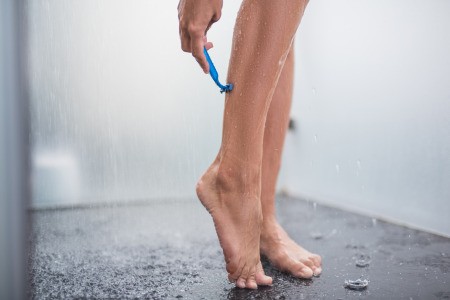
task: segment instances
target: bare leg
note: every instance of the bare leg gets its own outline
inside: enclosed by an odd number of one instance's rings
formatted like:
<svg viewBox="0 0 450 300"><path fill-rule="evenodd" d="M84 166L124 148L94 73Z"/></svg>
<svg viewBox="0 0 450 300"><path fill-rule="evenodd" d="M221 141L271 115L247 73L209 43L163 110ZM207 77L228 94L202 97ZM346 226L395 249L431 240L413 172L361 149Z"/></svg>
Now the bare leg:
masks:
<svg viewBox="0 0 450 300"><path fill-rule="evenodd" d="M308 278L314 274L317 275L321 273L321 260L320 256L313 254L301 247L292 240L278 223L275 214L275 193L276 183L280 167L282 151L288 125L292 98L294 63L294 53L293 46L287 58L284 66L267 115L266 124L264 135L264 145L262 173L261 199L263 215L263 223L261 237L261 253L269 258L269 259L276 267L297 277Z"/></svg>
<svg viewBox="0 0 450 300"><path fill-rule="evenodd" d="M222 143L218 156L199 181L197 188L197 193L202 203L212 215L220 243L223 249L229 279L236 282L237 287L255 288L259 285L271 284L271 278L264 275L260 260L260 237L263 218L260 199L261 193L261 170L262 166L264 130L268 109L282 69L304 10L305 0L288 0L284 1L262 0L244 0L238 15L234 31L233 48L230 63L228 81L234 84L234 90L226 95Z"/></svg>

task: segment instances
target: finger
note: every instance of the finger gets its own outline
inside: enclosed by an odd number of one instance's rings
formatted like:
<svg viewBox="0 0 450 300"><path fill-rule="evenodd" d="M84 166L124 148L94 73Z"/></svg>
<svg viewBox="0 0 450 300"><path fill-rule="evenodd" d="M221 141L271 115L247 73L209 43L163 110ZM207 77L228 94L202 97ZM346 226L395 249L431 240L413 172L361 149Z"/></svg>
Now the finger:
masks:
<svg viewBox="0 0 450 300"><path fill-rule="evenodd" d="M219 21L219 20L221 17L222 12L221 10L217 12L216 12L213 17L211 21L213 22L211 23L214 23L218 21Z"/></svg>
<svg viewBox="0 0 450 300"><path fill-rule="evenodd" d="M189 35L186 30L180 29L180 35L181 47L184 52L191 52L191 40Z"/></svg>
<svg viewBox="0 0 450 300"><path fill-rule="evenodd" d="M207 39L207 38L205 35L203 38L203 43L205 48L208 50L212 48L213 48L213 44L212 42L208 42Z"/></svg>
<svg viewBox="0 0 450 300"><path fill-rule="evenodd" d="M198 35L200 34L196 33L193 36L191 33L191 46L192 54L195 58L199 64L200 66L206 74L209 73L209 66L207 62L206 58L203 52L204 43L203 42L203 35Z"/></svg>
<svg viewBox="0 0 450 300"><path fill-rule="evenodd" d="M203 46L208 50L211 50L209 49L213 48L213 43L209 42L208 42Z"/></svg>

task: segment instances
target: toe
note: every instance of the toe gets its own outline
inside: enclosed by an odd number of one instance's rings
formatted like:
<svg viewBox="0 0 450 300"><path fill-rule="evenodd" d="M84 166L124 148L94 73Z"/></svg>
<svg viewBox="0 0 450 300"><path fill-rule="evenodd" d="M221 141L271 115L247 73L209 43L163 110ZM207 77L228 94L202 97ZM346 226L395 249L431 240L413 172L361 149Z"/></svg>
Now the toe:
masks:
<svg viewBox="0 0 450 300"><path fill-rule="evenodd" d="M292 274L293 276L301 278L311 278L313 275L313 271L299 260L294 257L290 257L289 255L283 254L278 256L277 255L278 266L281 270L286 271Z"/></svg>
<svg viewBox="0 0 450 300"><path fill-rule="evenodd" d="M312 262L313 262L316 267L320 268L321 266L321 257L318 255L314 254L309 257Z"/></svg>
<svg viewBox="0 0 450 300"><path fill-rule="evenodd" d="M242 277L244 279L244 283L246 278L247 277L242 276L242 271L243 273L244 266L239 266L239 264L234 261L231 261L227 263L226 268L228 272L228 280L232 283L237 283L238 279Z"/></svg>
<svg viewBox="0 0 450 300"><path fill-rule="evenodd" d="M322 268L318 267L318 268L316 267L313 271L313 275L315 276L319 276L322 272Z"/></svg>
<svg viewBox="0 0 450 300"><path fill-rule="evenodd" d="M266 275L262 273L257 273L255 277L257 284L261 286L266 286L271 285L273 284L273 280L272 277Z"/></svg>
<svg viewBox="0 0 450 300"><path fill-rule="evenodd" d="M316 266L312 259L308 258L310 259L299 259L301 263L303 263L306 267L310 268L313 272L313 276L317 276L319 275L321 270Z"/></svg>
<svg viewBox="0 0 450 300"><path fill-rule="evenodd" d="M303 264L311 269L314 269L315 267L315 265L313 261L307 258L299 258L298 260Z"/></svg>
<svg viewBox="0 0 450 300"><path fill-rule="evenodd" d="M256 280L254 275L253 275L249 276L249 277L246 282L246 288L251 289L257 289L258 285L257 286Z"/></svg>
<svg viewBox="0 0 450 300"><path fill-rule="evenodd" d="M321 257L319 255L315 255L315 254L311 256L310 259L313 262L314 266L313 268L312 266L313 273L314 271L314 276L316 276L320 275L322 271L321 264Z"/></svg>
<svg viewBox="0 0 450 300"><path fill-rule="evenodd" d="M298 262L292 266L291 273L295 276L301 278L310 278L313 276L313 272L311 268L300 262Z"/></svg>
<svg viewBox="0 0 450 300"><path fill-rule="evenodd" d="M273 281L271 277L266 275L265 274L261 264L261 262L260 262L257 267L257 271L255 276L256 282L259 285L263 286L272 285Z"/></svg>
<svg viewBox="0 0 450 300"><path fill-rule="evenodd" d="M314 274L312 275L317 276L319 276L322 271L322 259L319 255L315 254L313 254L308 257L308 261L312 262L310 264L304 263L309 267L310 267Z"/></svg>
<svg viewBox="0 0 450 300"><path fill-rule="evenodd" d="M245 288L246 286L246 280L243 278L239 278L236 282L236 286L239 288Z"/></svg>
<svg viewBox="0 0 450 300"><path fill-rule="evenodd" d="M250 270L248 267L244 266L241 270L242 270L239 276L239 277L236 282L236 286L240 288L244 288L246 287L247 279L249 278L250 274Z"/></svg>
<svg viewBox="0 0 450 300"><path fill-rule="evenodd" d="M228 279L230 283L235 283L236 281L236 279L230 274L228 274Z"/></svg>

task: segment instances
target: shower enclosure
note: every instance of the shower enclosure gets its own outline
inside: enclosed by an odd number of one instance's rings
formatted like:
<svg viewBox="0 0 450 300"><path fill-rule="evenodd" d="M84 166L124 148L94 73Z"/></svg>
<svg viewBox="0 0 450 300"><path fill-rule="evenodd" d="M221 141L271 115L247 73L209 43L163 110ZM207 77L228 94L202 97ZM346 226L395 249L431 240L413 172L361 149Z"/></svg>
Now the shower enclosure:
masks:
<svg viewBox="0 0 450 300"><path fill-rule="evenodd" d="M46 278L48 286L71 286L67 295L64 290L45 292L46 284L33 281L33 295L72 296L121 296L84 280L101 269L116 286L138 285L129 295L149 295L148 278L162 275L173 278L160 284L185 283L199 288L165 296L201 296L202 288L220 289L217 295L237 298L245 296L220 284L220 252L207 216L196 200L194 187L197 179L213 159L220 144L223 97L191 57L180 51L175 1L71 0L18 1L2 0L0 15L0 268L0 299L22 299L27 288L28 252L35 258L30 270L35 279ZM417 258L419 268L435 271L437 291L448 277L450 221L447 215L450 210L450 89L450 41L449 1L438 0L423 3L406 1L345 1L320 0L309 3L296 40L296 72L292 119L296 126L288 133L278 189L281 193L279 208L287 227L310 247L332 247L328 242L342 242L341 256L369 251L373 257L407 265L409 274L422 274L411 263ZM230 54L233 24L239 5L238 0L224 3L223 16L207 35L215 47L210 51L218 70L226 71ZM287 280L277 286L288 289L286 282L298 289L309 287ZM409 246L425 249L426 254L408 251ZM366 233L374 238L364 246L357 242L364 240ZM29 234L33 236L32 250L28 251L26 243ZM299 223L299 215L311 222L309 227ZM156 288L152 297L163 296L166 291ZM336 208L359 213L366 217L332 210ZM394 227L382 220L410 227ZM194 248L195 242L205 246L201 251ZM187 258L180 258L178 250L186 251ZM382 291L375 281L372 291ZM327 221L317 222L318 216L327 217ZM403 270L392 270L399 278ZM372 277L379 276L374 265ZM333 260L337 267L344 261ZM324 296L316 284L318 296ZM83 294L87 285L91 294Z"/></svg>

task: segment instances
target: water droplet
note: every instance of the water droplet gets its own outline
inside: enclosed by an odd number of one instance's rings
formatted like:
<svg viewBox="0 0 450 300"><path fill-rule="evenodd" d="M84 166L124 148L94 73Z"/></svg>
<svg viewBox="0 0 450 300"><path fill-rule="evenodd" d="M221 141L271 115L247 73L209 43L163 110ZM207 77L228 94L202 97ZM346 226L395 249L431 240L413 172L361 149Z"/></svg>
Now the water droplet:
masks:
<svg viewBox="0 0 450 300"><path fill-rule="evenodd" d="M322 233L318 231L315 231L310 233L310 237L316 240L322 239L324 237Z"/></svg>
<svg viewBox="0 0 450 300"><path fill-rule="evenodd" d="M340 171L340 167L337 163L335 167L336 168L336 172L339 173Z"/></svg>
<svg viewBox="0 0 450 300"><path fill-rule="evenodd" d="M376 218L372 218L372 222L373 226L376 226L377 224L377 219Z"/></svg>
<svg viewBox="0 0 450 300"><path fill-rule="evenodd" d="M317 208L317 204L315 201L313 204L313 209L316 210Z"/></svg>
<svg viewBox="0 0 450 300"><path fill-rule="evenodd" d="M312 93L315 97L316 93L316 89L314 88L312 88Z"/></svg>
<svg viewBox="0 0 450 300"><path fill-rule="evenodd" d="M365 280L359 279L355 280L345 280L344 286L349 289L356 290L362 290L366 288L368 286L369 282L368 280L364 279Z"/></svg>
<svg viewBox="0 0 450 300"><path fill-rule="evenodd" d="M318 142L318 138L316 133L314 136L314 140L316 144Z"/></svg>
<svg viewBox="0 0 450 300"><path fill-rule="evenodd" d="M368 267L370 265L371 259L370 255L360 254L357 258L355 262L356 266L361 268Z"/></svg>

